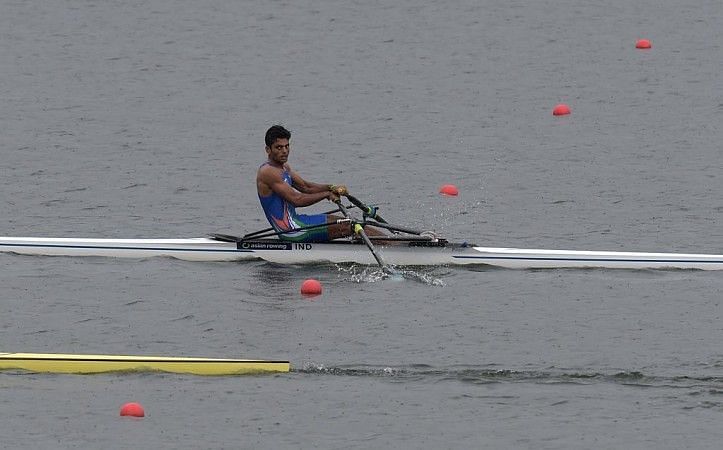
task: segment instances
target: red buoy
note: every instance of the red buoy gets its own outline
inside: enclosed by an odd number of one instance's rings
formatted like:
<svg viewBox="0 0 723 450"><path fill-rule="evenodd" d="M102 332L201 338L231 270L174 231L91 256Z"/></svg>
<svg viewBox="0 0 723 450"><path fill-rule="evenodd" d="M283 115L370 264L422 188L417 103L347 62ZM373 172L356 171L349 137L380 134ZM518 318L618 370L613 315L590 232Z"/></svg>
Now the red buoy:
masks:
<svg viewBox="0 0 723 450"><path fill-rule="evenodd" d="M459 193L458 189L455 185L451 184L446 184L442 186L441 186L439 190L439 191L442 195L449 196L457 196Z"/></svg>
<svg viewBox="0 0 723 450"><path fill-rule="evenodd" d="M637 41L636 46L637 49L649 49L652 47L651 42L647 39L641 39Z"/></svg>
<svg viewBox="0 0 723 450"><path fill-rule="evenodd" d="M322 286L320 282L314 279L307 279L302 283L301 288L301 293L306 296L314 296L322 294Z"/></svg>
<svg viewBox="0 0 723 450"><path fill-rule="evenodd" d="M144 417L144 409L139 403L131 402L125 404L121 407L120 414L122 416L140 417Z"/></svg>
<svg viewBox="0 0 723 450"><path fill-rule="evenodd" d="M553 111L553 115L557 116L562 115L567 115L571 113L571 110L568 105L564 104L559 104L554 107Z"/></svg>

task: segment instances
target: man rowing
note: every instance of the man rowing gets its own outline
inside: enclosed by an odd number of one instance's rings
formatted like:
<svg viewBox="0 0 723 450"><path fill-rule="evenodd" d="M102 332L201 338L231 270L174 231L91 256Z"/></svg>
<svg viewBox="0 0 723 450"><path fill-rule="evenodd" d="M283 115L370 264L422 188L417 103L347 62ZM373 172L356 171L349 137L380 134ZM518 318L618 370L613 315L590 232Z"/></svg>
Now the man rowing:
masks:
<svg viewBox="0 0 723 450"><path fill-rule="evenodd" d="M352 229L349 223L336 223L342 217L331 214L298 214L295 208L313 205L325 199L337 203L340 197L348 193L345 185L321 184L308 181L292 170L288 163L291 133L281 125L274 125L267 130L265 138L267 161L260 166L257 172L257 190L261 205L270 224L278 232L281 239L298 242L323 242L352 235ZM365 231L370 235L383 235L380 230L365 226Z"/></svg>

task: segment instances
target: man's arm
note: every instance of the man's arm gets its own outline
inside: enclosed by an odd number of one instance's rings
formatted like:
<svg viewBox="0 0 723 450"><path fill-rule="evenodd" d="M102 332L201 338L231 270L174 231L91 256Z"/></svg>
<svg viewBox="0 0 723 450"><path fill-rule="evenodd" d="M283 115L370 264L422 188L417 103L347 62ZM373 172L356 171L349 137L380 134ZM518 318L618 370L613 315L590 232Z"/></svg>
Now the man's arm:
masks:
<svg viewBox="0 0 723 450"><path fill-rule="evenodd" d="M330 190L328 184L321 184L305 180L299 174L294 171L287 165L287 169L291 176L292 182L294 187L303 193L310 193L329 192Z"/></svg>
<svg viewBox="0 0 723 450"><path fill-rule="evenodd" d="M293 185L295 188L304 193L333 192L338 196L346 195L347 191L346 186L342 185L321 184L305 180L297 173L290 168L287 163L286 167L291 176Z"/></svg>
<svg viewBox="0 0 723 450"><path fill-rule="evenodd" d="M294 189L285 182L282 177L281 172L270 167L264 167L259 171L258 180L260 191L263 196L262 188L265 186L296 207L302 207L312 205L326 199L333 201L339 198L325 186L325 189L317 189L311 192L300 192ZM317 186L324 186L315 183L313 184Z"/></svg>

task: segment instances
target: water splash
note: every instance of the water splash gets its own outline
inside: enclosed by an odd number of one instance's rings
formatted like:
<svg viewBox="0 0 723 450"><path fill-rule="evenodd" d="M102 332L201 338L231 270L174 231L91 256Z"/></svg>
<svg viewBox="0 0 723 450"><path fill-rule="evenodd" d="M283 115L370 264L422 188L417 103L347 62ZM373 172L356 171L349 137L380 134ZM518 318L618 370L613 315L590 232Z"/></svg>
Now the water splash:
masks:
<svg viewBox="0 0 723 450"><path fill-rule="evenodd" d="M391 274L380 267L374 266L368 266L352 265L348 266L342 265L337 266L338 271L344 274L348 277L349 281L357 283L373 283L385 280L394 281L399 281L410 280L422 283L431 286L446 286L445 282L441 279L436 277L432 274L410 269L405 269L392 266Z"/></svg>
<svg viewBox="0 0 723 450"><path fill-rule="evenodd" d="M426 273L418 271L412 270L406 269L408 270L400 270L401 276L404 279L420 282L427 285L434 286L438 286L442 287L447 284L441 279L434 276L430 273Z"/></svg>

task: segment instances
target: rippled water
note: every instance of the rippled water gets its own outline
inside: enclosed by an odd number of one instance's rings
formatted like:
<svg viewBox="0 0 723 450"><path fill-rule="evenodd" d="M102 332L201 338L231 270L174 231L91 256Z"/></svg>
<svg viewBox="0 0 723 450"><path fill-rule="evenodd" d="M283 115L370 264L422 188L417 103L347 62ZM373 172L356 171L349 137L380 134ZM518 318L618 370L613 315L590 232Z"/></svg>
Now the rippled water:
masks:
<svg viewBox="0 0 723 450"><path fill-rule="evenodd" d="M196 237L211 232L239 234L266 227L253 186L255 170L264 159L263 132L277 121L293 129L291 164L308 179L344 183L362 200L378 204L390 222L442 232L446 237L489 246L723 253L720 144L723 140L722 13L719 1L607 1L584 4L572 1L270 2L200 1L90 2L0 2L0 164L1 234L92 237ZM690 271L540 270L441 267L420 269L386 280L378 269L344 265L284 266L262 263L192 263L166 259L132 260L53 258L0 255L0 333L3 351L180 355L289 359L294 371L279 376L207 378L161 374L79 376L0 373L3 447L79 448L719 448L722 401L721 273ZM120 404L134 400L145 405L147 417L139 421L118 418ZM312 277L323 282L324 295L307 299L298 293L301 280ZM462 193L456 198L438 196L439 185L454 182ZM550 111L560 101L571 105L573 115L554 118ZM634 49L637 38L652 39L649 52Z"/></svg>

